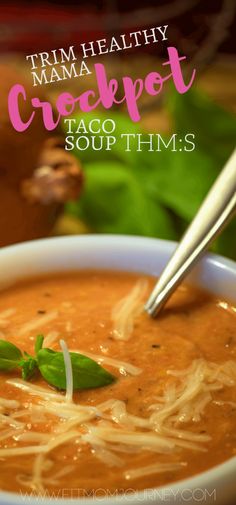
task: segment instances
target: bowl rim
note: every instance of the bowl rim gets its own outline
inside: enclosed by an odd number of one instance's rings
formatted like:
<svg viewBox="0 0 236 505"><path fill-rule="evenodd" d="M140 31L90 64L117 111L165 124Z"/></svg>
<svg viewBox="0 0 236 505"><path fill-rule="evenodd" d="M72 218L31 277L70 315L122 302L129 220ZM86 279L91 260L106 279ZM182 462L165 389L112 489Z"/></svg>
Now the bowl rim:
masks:
<svg viewBox="0 0 236 505"><path fill-rule="evenodd" d="M22 249L33 247L37 248L38 245L48 245L53 242L92 242L99 241L104 242L109 241L120 243L121 239L124 242L148 243L155 243L167 248L171 252L173 252L173 247L178 246L178 241L166 239L144 236L138 235L103 233L89 233L87 234L82 234L53 236L26 241L12 244L0 247L0 255L11 250ZM217 260L222 261L228 266L234 269L236 268L236 261L233 260L225 256L212 252L206 252L200 261L204 260Z"/></svg>
<svg viewBox="0 0 236 505"><path fill-rule="evenodd" d="M151 488L141 491L132 492L130 495L122 494L116 496L71 498L52 498L49 496L41 497L37 496L30 492L20 493L9 492L0 490L0 504L9 505L21 505L29 500L30 503L41 505L57 504L67 505L76 503L82 505L92 505L97 499L101 505L110 505L111 503L124 504L127 500L130 505L135 505L139 502L149 504L153 499L150 500L149 494L156 493L159 500L162 493L175 496L180 491L187 490L206 489L212 486L212 490L214 490L216 482L221 482L228 479L235 470L236 457L233 457L228 460L196 475L171 483L163 487ZM3 258L8 259L9 254L14 256L19 251L33 252L38 249L50 247L54 242L57 246L64 245L74 247L80 244L84 244L93 247L97 243L114 245L123 244L122 247L128 247L131 243L136 247L145 244L147 247L152 244L162 248L168 256L173 252L177 244L176 242L167 240L147 237L127 235L99 234L89 234L87 235L77 235L53 237L35 240L7 246L0 249L0 265ZM236 276L236 263L232 260L213 253L206 253L200 261L200 264L205 264L216 270L221 268L231 274ZM162 504L162 500L156 502Z"/></svg>
<svg viewBox="0 0 236 505"><path fill-rule="evenodd" d="M67 235L55 236L31 240L0 247L0 258L10 252L14 252L18 250L31 249L36 249L41 246L44 247L53 243L54 242L58 244L63 243L77 242L81 244L87 242L92 244L97 242L107 242L113 244L117 243L117 246L122 241L127 246L130 242L134 242L137 246L144 243L162 246L171 254L177 246L179 242L172 240L135 235L121 234L109 234L105 233L99 234L93 233L95 234L71 235ZM221 263L234 273L236 269L236 261L233 260L225 256L217 254L213 252L207 252L199 259L199 263L205 262L214 264Z"/></svg>

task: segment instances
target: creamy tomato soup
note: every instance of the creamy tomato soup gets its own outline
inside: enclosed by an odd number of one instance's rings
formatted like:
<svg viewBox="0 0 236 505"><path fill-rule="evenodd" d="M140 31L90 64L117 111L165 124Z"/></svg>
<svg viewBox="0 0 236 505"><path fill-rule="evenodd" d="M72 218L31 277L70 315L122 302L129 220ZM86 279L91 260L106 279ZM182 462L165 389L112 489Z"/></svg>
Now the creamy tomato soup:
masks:
<svg viewBox="0 0 236 505"><path fill-rule="evenodd" d="M0 293L0 337L32 355L37 334L45 335L43 346L60 352L60 338L65 341L68 349L90 357L115 376L116 381L106 386L75 391L71 402L63 392L53 388L37 372L30 380L22 381L20 369L0 373L0 489L9 491L42 493L46 491L59 497L64 496L65 490L73 490L72 496L100 493L119 492L160 486L198 473L236 455L236 361L235 308L203 292L184 286L177 290L163 312L155 321L141 309L156 280L136 274L96 271L86 271L27 280Z"/></svg>

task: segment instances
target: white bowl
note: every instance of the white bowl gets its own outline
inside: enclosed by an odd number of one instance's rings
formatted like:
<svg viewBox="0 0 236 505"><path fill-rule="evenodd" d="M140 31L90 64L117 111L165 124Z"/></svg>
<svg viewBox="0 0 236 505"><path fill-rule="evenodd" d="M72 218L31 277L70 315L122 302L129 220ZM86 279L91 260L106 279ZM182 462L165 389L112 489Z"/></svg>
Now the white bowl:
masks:
<svg viewBox="0 0 236 505"><path fill-rule="evenodd" d="M176 243L160 240L128 236L96 235L88 236L55 238L30 242L12 246L0 250L0 270L1 274L0 287L8 286L19 279L39 274L89 268L106 269L141 272L154 275L159 275L175 247ZM73 505L76 501L80 505L93 505L97 500L101 505L124 504L136 505L139 503L160 505L164 503L168 505L180 504L215 503L219 505L228 505L231 500L236 497L236 458L232 458L226 462L194 477L183 480L163 488L150 489L145 491L117 496L76 499L67 498L69 491L65 492L65 498L59 500L64 505ZM193 284L206 289L222 297L236 302L236 263L215 255L208 254L195 268L189 279ZM57 499L21 496L13 493L0 492L0 505L17 505L25 503L44 505L50 505L59 504Z"/></svg>

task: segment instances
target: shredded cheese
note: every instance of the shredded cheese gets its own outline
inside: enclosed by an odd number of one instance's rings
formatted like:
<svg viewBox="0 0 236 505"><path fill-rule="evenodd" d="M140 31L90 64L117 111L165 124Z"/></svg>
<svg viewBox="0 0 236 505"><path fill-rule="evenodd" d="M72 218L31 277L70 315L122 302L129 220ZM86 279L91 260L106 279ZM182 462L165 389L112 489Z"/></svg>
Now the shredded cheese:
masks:
<svg viewBox="0 0 236 505"><path fill-rule="evenodd" d="M221 400L217 401L217 392L236 385L236 362L228 361L220 365L201 359L192 361L192 365L184 370L168 370L169 380L161 395L147 409L144 417L135 416L129 413L125 402L114 398L92 406L75 403L71 401L71 378L67 379L70 387L66 395L58 393L48 387L40 387L20 379L9 379L7 383L34 397L34 401L24 402L0 398L0 406L10 409L8 415L0 414L0 442L3 441L3 445L0 449L0 459L14 456L35 455L35 461L30 478L22 475L17 476L20 482L38 492L43 490L45 485L55 482L74 467L67 466L54 476L48 474L53 468L53 461L46 459L53 449L69 444L72 440L79 446L85 444L90 446L92 454L100 461L111 467L122 467L124 463L122 454L137 454L142 450L164 455L167 461L139 468L134 468L124 471L124 476L127 480L136 479L143 475L180 470L185 464L181 459L181 449L206 452L208 443L211 439L210 433L197 433L196 429L190 428L201 420L206 408L210 403L216 407L221 405ZM31 425L35 416L40 419L40 415L50 417L51 429L50 433L41 433ZM24 422L18 421L17 417L23 417ZM14 446L10 443L14 439Z"/></svg>
<svg viewBox="0 0 236 505"><path fill-rule="evenodd" d="M1 448L0 451L0 457L5 457L20 456L25 455L36 454L45 452L45 454L48 450L48 449L47 445L38 445L34 446L17 447L7 448Z"/></svg>
<svg viewBox="0 0 236 505"><path fill-rule="evenodd" d="M64 340L60 340L60 344L63 354L65 367L66 381L66 401L70 404L73 400L73 375L71 359L66 343Z"/></svg>
<svg viewBox="0 0 236 505"><path fill-rule="evenodd" d="M58 340L59 336L59 332L56 331L52 331L47 334L46 335L44 339L43 346L44 347L49 348Z"/></svg>
<svg viewBox="0 0 236 505"><path fill-rule="evenodd" d="M0 397L0 406L4 407L5 408L14 409L12 410L19 408L20 404L20 402L16 400L11 400L3 398Z"/></svg>
<svg viewBox="0 0 236 505"><path fill-rule="evenodd" d="M45 457L46 456L42 453L37 456L36 456L33 469L33 475L31 483L29 480L29 484L30 484L32 489L35 491L39 493L43 493L44 491L44 487L42 477L45 458Z"/></svg>
<svg viewBox="0 0 236 505"><path fill-rule="evenodd" d="M1 312L0 313L0 320L5 319L7 319L16 313L16 309L14 308L10 308L5 310Z"/></svg>
<svg viewBox="0 0 236 505"><path fill-rule="evenodd" d="M11 321L8 319L10 318L16 313L16 309L12 308L0 312L0 326L1 330L3 330L8 327ZM5 335L3 331L1 331L1 338L5 339Z"/></svg>
<svg viewBox="0 0 236 505"><path fill-rule="evenodd" d="M76 353L82 354L89 357L100 364L104 363L118 369L123 376L124 372L134 376L138 375L142 373L142 369L131 364L117 359L111 358L109 356L105 355L100 355L92 353L89 351L76 349L75 351L73 348L73 352L78 352Z"/></svg>
<svg viewBox="0 0 236 505"><path fill-rule="evenodd" d="M36 330L42 328L56 319L57 319L58 315L58 311L55 311L47 313L45 315L41 315L24 324L20 329L18 333L18 336L24 336L24 335Z"/></svg>
<svg viewBox="0 0 236 505"><path fill-rule="evenodd" d="M15 387L30 394L30 395L35 396L41 397L48 400L53 399L58 400L56 401L62 402L64 401L64 397L60 394L51 389L38 386L35 385L29 382L27 382L21 379L10 379L6 381L6 383Z"/></svg>
<svg viewBox="0 0 236 505"><path fill-rule="evenodd" d="M17 429L18 428L22 428L26 424L19 421L18 421L11 416L0 413L0 421L2 425L6 424L11 426Z"/></svg>
<svg viewBox="0 0 236 505"><path fill-rule="evenodd" d="M134 324L134 320L143 310L143 301L148 285L146 279L140 279L135 285L129 294L118 302L113 309L111 317L114 325L113 330L113 336L118 340L128 340L132 333Z"/></svg>
<svg viewBox="0 0 236 505"><path fill-rule="evenodd" d="M156 464L145 466L147 467L141 467L137 469L132 469L125 472L124 475L127 480L134 479L136 479L140 477L152 474L162 473L169 472L173 472L179 470L184 466L187 465L184 463L156 463Z"/></svg>
<svg viewBox="0 0 236 505"><path fill-rule="evenodd" d="M16 436L16 429L15 429L9 428L11 429L7 429L0 432L0 441L2 441L7 439L12 438ZM18 429L17 433L23 433L23 428L20 430Z"/></svg>

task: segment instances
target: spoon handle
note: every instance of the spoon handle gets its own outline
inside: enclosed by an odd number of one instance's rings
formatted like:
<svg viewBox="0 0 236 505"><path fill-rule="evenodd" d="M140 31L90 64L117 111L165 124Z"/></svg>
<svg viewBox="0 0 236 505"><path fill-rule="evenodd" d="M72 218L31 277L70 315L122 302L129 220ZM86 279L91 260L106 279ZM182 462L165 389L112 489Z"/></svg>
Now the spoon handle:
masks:
<svg viewBox="0 0 236 505"><path fill-rule="evenodd" d="M189 272L202 254L213 240L220 232L234 213L236 209L236 148L209 192L195 217L188 228L156 284L145 306L145 310L154 318L162 308L176 288Z"/></svg>

